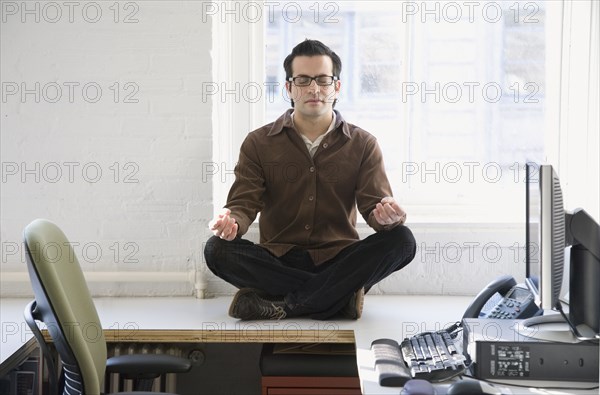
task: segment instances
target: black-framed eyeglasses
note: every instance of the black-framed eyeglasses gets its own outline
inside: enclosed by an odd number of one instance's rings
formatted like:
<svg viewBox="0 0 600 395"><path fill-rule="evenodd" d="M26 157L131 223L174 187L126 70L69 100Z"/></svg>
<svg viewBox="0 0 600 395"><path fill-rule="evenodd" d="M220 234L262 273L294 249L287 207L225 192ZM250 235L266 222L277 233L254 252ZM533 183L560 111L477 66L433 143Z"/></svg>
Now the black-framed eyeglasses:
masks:
<svg viewBox="0 0 600 395"><path fill-rule="evenodd" d="M314 80L318 86L327 86L331 85L338 80L338 76L332 76L322 75L314 77L304 76L291 77L287 80L293 84L298 87L305 87L311 85L312 81Z"/></svg>

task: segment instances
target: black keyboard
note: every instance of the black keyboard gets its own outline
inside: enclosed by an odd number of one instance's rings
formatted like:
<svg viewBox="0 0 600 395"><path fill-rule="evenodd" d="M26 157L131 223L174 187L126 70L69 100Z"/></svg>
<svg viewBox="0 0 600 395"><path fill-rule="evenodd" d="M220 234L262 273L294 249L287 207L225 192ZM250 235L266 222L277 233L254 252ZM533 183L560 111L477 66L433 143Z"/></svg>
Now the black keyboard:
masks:
<svg viewBox="0 0 600 395"><path fill-rule="evenodd" d="M461 374L466 370L465 357L456 348L451 334L445 330L422 333L409 338L405 338L400 345L392 339L379 339L374 341L371 347L375 357L375 367L379 376L380 386L401 386L411 378L422 379L432 382L437 382L446 380Z"/></svg>

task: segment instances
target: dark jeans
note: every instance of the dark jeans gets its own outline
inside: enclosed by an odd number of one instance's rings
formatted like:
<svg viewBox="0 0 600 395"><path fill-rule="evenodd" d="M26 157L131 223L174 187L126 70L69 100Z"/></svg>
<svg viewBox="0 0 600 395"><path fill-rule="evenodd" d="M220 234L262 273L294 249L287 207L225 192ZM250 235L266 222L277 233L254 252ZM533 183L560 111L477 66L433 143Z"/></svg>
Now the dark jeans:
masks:
<svg viewBox="0 0 600 395"><path fill-rule="evenodd" d="M406 226L398 226L390 230L377 232L343 249L333 258L315 267L309 254L305 250L295 247L281 257L276 257L267 250L247 240L238 237L231 241L226 241L214 236L208 240L204 252L208 267L217 276L239 288L249 287L262 290L271 295L283 297L290 311L289 316L307 315L315 319L327 319L333 316L347 304L354 293L362 287L367 291L375 284L412 261L416 251L416 243L412 233Z"/></svg>

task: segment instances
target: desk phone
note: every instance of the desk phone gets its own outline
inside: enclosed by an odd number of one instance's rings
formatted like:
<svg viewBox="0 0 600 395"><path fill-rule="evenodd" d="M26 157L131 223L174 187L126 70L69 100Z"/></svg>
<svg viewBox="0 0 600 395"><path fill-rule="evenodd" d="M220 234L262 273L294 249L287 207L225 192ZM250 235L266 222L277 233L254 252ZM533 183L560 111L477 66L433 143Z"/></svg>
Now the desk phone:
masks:
<svg viewBox="0 0 600 395"><path fill-rule="evenodd" d="M512 276L504 275L489 283L476 297L464 313L463 318L484 318L507 319L523 319L538 315L542 312L535 303L534 296L528 289L518 285ZM500 294L501 298L489 312L482 312L482 310L490 300L496 296L496 294Z"/></svg>

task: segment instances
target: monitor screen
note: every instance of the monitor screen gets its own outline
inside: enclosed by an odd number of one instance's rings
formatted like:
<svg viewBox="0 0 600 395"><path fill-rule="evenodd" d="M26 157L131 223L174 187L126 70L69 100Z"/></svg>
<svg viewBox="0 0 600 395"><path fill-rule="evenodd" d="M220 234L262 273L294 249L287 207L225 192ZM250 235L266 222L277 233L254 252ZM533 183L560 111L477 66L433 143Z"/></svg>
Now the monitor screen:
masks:
<svg viewBox="0 0 600 395"><path fill-rule="evenodd" d="M540 197L539 174L539 167L534 163L526 163L526 170L526 252L525 256L526 262L526 281L528 286L534 295L539 306L541 302L539 281L541 273L540 260Z"/></svg>

